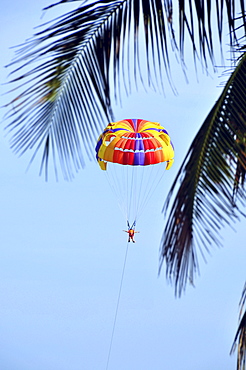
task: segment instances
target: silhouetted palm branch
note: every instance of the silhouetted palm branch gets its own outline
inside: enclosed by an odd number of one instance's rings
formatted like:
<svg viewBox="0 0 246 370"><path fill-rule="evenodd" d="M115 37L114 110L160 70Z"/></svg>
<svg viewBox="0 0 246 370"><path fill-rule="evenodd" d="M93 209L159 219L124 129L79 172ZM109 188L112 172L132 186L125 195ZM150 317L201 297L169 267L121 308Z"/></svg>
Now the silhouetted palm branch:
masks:
<svg viewBox="0 0 246 370"><path fill-rule="evenodd" d="M125 78L126 71L133 69L135 81L137 80L139 65L139 53L138 38L140 18L141 14L139 1L102 1L82 6L51 23L45 30L40 32L20 50L18 62L25 62L25 67L38 60L42 63L31 70L16 78L12 82L25 80L21 88L28 87L10 103L15 105L9 116L12 120L8 128L15 131L11 143L16 152L22 153L31 148L35 148L35 153L43 145L43 162L47 170L49 157L53 155L56 169L56 159L57 155L65 178L70 178L84 163L84 149L89 156L99 133L108 121L113 118L111 107L110 88L110 63L113 62L115 90L123 77L126 87L130 78ZM168 71L167 38L164 17L165 12L162 1L153 2L144 1L141 9L145 23L145 38L147 54L152 53L157 56L158 61L163 60ZM135 37L135 42L131 44L129 40L131 35ZM151 85L151 74L148 64L149 81ZM153 46L153 39L157 40L157 48ZM159 76L163 75L160 67ZM154 20L150 23L150 17Z"/></svg>
<svg viewBox="0 0 246 370"><path fill-rule="evenodd" d="M114 85L115 96L119 97L123 85L129 93L130 85L142 79L140 67L144 68L139 56L139 41L142 40L145 47L145 68L147 72L147 84L153 87L162 86L164 71L171 84L169 55L171 47L180 55L181 65L183 65L185 34L191 42L195 58L199 58L206 66L208 57L214 64L214 35L212 31L212 25L216 19L218 40L222 43L222 34L224 19L224 6L226 10L226 23L231 37L230 42L235 44L237 28L235 21L236 2L219 0L212 3L193 0L188 3L180 0L174 3L178 8L175 13L178 19L177 36L175 36L173 17L173 2L169 0L105 0L83 5L48 24L18 51L16 62L24 64L13 72L18 75L11 82L20 83L22 91L10 104L13 108L8 115L10 122L8 128L12 133L11 147L20 155L29 149L33 150L33 157L43 148L41 171L45 167L47 176L50 157L53 158L55 170L59 162L65 179L73 177L74 172L84 165L84 157L85 151L90 158L94 144L99 132L106 122L113 119L111 104L112 90ZM237 11L244 13L244 2L240 1ZM110 82L111 66L113 72L112 76L113 87ZM58 4L73 1L63 0ZM216 16L212 18L213 10ZM30 69L34 62L36 66Z"/></svg>
<svg viewBox="0 0 246 370"><path fill-rule="evenodd" d="M245 308L246 296L246 283L245 283L241 299L239 305L240 306L239 323L238 329L233 343L232 348L230 353L232 354L236 349L237 346L237 370L245 370L246 360L246 312Z"/></svg>
<svg viewBox="0 0 246 370"><path fill-rule="evenodd" d="M180 294L186 285L187 279L193 280L194 273L198 270L197 253L197 247L202 251L209 248L210 243L220 244L218 237L218 232L224 224L230 224L238 218L240 214L239 203L245 201L244 185L246 166L246 52L242 57L233 73L229 79L220 97L213 107L192 143L168 195L164 208L165 213L169 210L161 246L160 266L165 260L167 268L167 276L175 283L176 293ZM176 189L176 195L170 207L170 203Z"/></svg>

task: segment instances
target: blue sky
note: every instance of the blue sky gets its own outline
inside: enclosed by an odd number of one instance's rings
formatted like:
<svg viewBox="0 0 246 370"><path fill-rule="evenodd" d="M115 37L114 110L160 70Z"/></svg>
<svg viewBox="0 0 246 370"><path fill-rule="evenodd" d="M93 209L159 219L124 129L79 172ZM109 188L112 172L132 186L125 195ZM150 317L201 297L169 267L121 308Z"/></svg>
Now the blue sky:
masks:
<svg viewBox="0 0 246 370"><path fill-rule="evenodd" d="M126 226L113 195L99 168L94 162L88 162L85 170L80 171L71 184L62 180L45 182L43 178L38 176L40 162L35 162L27 173L26 169L30 155L19 158L9 150L9 139L2 124L0 139L0 214L1 234L0 267L0 367L4 370L105 370L124 259L127 237L122 231ZM141 232L136 236L137 244L130 244L109 366L113 370L174 370L201 370L216 369L230 370L235 368L236 356L228 356L236 330L238 315L238 305L245 279L245 221L233 225L237 232L228 227L222 230L224 248L211 247L211 255L206 255L206 264L198 253L200 264L200 275L195 282L195 288L189 285L181 299L174 298L174 289L165 280L165 270L158 278L158 258L160 241L164 225L162 207L167 193L190 143L221 91L219 74L208 76L199 72L199 84L193 70L193 65L191 61L188 65L188 85L180 72L175 70L174 79L180 95L174 96L167 86L166 96L153 92L134 92L128 97L123 96L122 107L115 106L115 119L136 117L160 122L169 132L176 149L174 167L165 174L163 185L156 190L137 227ZM15 55L10 47L21 43L33 34L33 28L63 10L63 6L45 13L40 10L51 2L42 0L38 2L27 0L13 3L5 1L1 11L1 60L0 71L1 81L5 84L10 69L4 68ZM8 101L8 96L1 95L1 106ZM6 85L1 84L1 94L7 91Z"/></svg>

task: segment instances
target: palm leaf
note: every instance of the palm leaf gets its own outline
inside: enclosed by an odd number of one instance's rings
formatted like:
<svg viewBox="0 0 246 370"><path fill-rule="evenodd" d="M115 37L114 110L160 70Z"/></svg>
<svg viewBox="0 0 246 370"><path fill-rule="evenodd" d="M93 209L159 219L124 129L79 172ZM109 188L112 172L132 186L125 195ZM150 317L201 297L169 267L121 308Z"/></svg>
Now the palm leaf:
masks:
<svg viewBox="0 0 246 370"><path fill-rule="evenodd" d="M161 1L152 2L128 1L105 1L82 6L47 25L45 30L41 31L30 41L19 50L17 62L26 63L14 71L19 73L23 68L27 68L34 62L41 60L41 64L13 79L11 83L24 81L21 87L23 91L9 104L15 108L9 112L8 118L13 121L6 127L13 132L11 144L15 152L22 154L29 148L34 149L34 157L41 146L43 146L42 168L45 167L47 173L49 156L53 156L56 169L58 157L64 177L68 179L72 177L74 172L84 165L84 151L89 156L100 132L108 120L113 119L110 90L110 64L112 59L114 68L114 84L117 91L121 78L129 70L133 70L135 82L140 78L138 36L140 24L140 7L143 12L143 18L145 22L145 38L147 54L157 55L157 60L164 60L168 71L167 41L164 18L165 10ZM147 64L149 84L153 84L149 65ZM155 74L159 68L158 77L163 75L161 67L155 67ZM153 43L154 38L158 40L158 48L154 48ZM135 37L135 42L130 43L131 35ZM131 30L131 22L133 18L133 30ZM124 86L128 85L126 77ZM127 80L132 80L130 74ZM150 22L151 17L155 22ZM130 50L133 44L134 50Z"/></svg>
<svg viewBox="0 0 246 370"><path fill-rule="evenodd" d="M207 1L207 9L198 1L189 1L187 8L184 1L178 0L179 7L177 11L179 22L178 42L175 38L173 15L173 2L169 0L121 0L117 1L105 0L84 5L45 25L45 28L19 49L15 63L23 63L20 67L15 69L12 83L20 84L21 92L10 102L11 110L6 117L11 121L7 127L12 134L11 145L15 152L21 154L32 148L34 153L32 160L42 147L43 152L41 170L45 169L47 177L50 157L53 158L54 166L57 172L59 162L65 178L70 179L84 164L85 152L91 159L91 152L99 132L106 122L113 119L111 104L112 89L110 83L111 76L114 86L114 95L120 99L122 82L128 94L133 82L137 84L141 80L143 84L162 89L164 70L171 85L169 51L171 44L174 50L179 51L183 61L185 33L190 37L195 57L200 48L200 58L206 62L207 54L213 62L212 9L211 1ZM216 15L219 39L222 40L223 6L227 9L227 22L230 33L237 37L234 21L235 6L231 6L231 2L221 0L215 2L217 11ZM146 58L139 58L139 37L144 39ZM145 67L147 75L147 83L139 67L143 68L142 59L145 60ZM238 12L243 12L243 1L240 1ZM73 1L71 0L61 0L58 4ZM112 67L113 75L109 75Z"/></svg>
<svg viewBox="0 0 246 370"><path fill-rule="evenodd" d="M240 212L239 204L245 200L244 184L246 165L246 53L245 53L227 83L220 97L210 112L191 145L168 195L164 208L164 212L169 212L161 244L160 263L160 268L165 260L167 275L175 284L176 294L180 294L185 287L188 279L193 280L193 275L198 271L197 248L201 251L208 248L212 243L220 245L219 232L223 225L230 224L239 218ZM177 188L177 193L173 200L173 195Z"/></svg>
<svg viewBox="0 0 246 370"><path fill-rule="evenodd" d="M245 370L246 360L246 311L244 307L245 306L246 298L246 283L245 283L241 299L239 304L240 308L239 320L239 324L232 347L230 354L231 354L235 351L237 346L237 370Z"/></svg>

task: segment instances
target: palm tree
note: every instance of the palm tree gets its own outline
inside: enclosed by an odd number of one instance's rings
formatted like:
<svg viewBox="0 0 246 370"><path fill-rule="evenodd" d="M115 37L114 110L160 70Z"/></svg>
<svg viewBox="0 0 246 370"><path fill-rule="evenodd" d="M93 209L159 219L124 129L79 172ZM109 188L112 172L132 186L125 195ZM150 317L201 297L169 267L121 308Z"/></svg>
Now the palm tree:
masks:
<svg viewBox="0 0 246 370"><path fill-rule="evenodd" d="M147 86L162 89L167 81L175 89L172 83L172 65L170 57L173 52L179 60L181 68L185 69L185 50L190 42L195 64L201 63L204 69L216 67L215 48L219 45L222 51L225 47L224 34L228 34L232 60L229 78L218 100L214 105L192 143L179 170L165 203L164 210L168 215L160 249L160 268L165 262L167 277L174 282L176 294L181 295L188 281L192 282L198 269L196 249L209 249L210 244L220 244L217 236L222 224L229 224L243 215L241 207L245 199L244 185L246 165L245 145L246 111L246 54L245 49L246 17L244 0L189 1L155 0L106 0L95 2L85 1L73 10L49 23L29 41L19 48L14 63L21 63L19 68L14 69L11 83L20 85L21 91L10 104L11 109L6 117L10 122L7 127L12 134L11 145L15 152L21 154L31 148L34 152L31 161L42 148L41 172L48 178L48 170L52 161L57 177L60 169L65 179L71 179L78 170L84 166L86 157L93 157L92 150L99 133L109 120L113 120L112 95L120 101L122 88L130 94L132 84L144 83L142 76L143 65L139 58L140 41L144 42L146 58ZM245 352L245 335L240 337L240 348ZM243 362L239 356L238 369L243 369ZM245 320L240 323L240 331L246 327ZM73 1L63 0L54 5Z"/></svg>

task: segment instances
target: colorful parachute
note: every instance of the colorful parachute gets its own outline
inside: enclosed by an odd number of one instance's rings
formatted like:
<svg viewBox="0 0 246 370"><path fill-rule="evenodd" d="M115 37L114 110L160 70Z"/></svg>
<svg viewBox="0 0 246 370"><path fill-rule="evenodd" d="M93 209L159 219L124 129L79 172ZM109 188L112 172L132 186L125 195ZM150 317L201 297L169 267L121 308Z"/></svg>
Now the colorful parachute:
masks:
<svg viewBox="0 0 246 370"><path fill-rule="evenodd" d="M166 169L168 169L172 166L174 159L174 149L167 131L158 123L139 119L124 119L124 120L112 123L109 123L99 138L96 147L96 157L101 169L107 174L108 180L111 187L118 199L119 205L127 219L135 222L163 175Z"/></svg>
<svg viewBox="0 0 246 370"><path fill-rule="evenodd" d="M169 136L167 132L159 123L146 121L141 119L126 119L121 121L110 123L99 138L96 147L97 159L101 169L106 170L107 168L107 162L118 163L122 165L141 166L152 165L163 162L167 162L166 170L172 166L174 155L174 150Z"/></svg>

